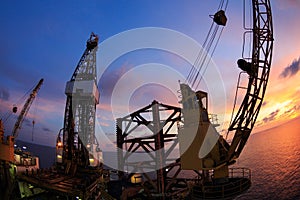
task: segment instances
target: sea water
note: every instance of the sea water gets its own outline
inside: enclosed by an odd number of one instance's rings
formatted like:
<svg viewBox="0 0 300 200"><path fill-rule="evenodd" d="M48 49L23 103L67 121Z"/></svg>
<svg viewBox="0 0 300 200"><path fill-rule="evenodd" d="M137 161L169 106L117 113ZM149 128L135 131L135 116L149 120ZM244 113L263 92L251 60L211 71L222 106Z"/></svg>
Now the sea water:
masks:
<svg viewBox="0 0 300 200"><path fill-rule="evenodd" d="M245 148L237 162L237 166L250 168L252 172L252 186L247 192L235 198L244 200L249 199L268 199L272 200L291 199L300 200L300 119L298 118L287 123L262 132L251 135L248 142L245 147Z"/></svg>

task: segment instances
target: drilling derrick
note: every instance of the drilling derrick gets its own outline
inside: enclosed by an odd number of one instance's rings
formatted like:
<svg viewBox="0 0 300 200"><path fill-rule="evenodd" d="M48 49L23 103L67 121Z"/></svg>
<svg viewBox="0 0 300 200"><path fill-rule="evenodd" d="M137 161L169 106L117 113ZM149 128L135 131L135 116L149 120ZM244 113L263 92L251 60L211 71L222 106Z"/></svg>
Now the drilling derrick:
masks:
<svg viewBox="0 0 300 200"><path fill-rule="evenodd" d="M95 134L95 118L96 106L99 102L99 92L97 86L96 63L96 54L98 43L98 36L92 33L86 44L86 48L70 80L66 85L65 93L67 96L64 119L63 136L62 141L59 133L57 144L58 153L57 156L57 162L66 166L66 173L69 173L70 169L76 171L76 167L99 166L101 159L101 154Z"/></svg>
<svg viewBox="0 0 300 200"><path fill-rule="evenodd" d="M28 172L24 174L19 175L18 179L27 183L34 187L39 188L46 191L44 195L48 198L54 196L58 199L66 198L69 199L100 199L104 195L108 196L104 189L105 187L102 177L103 172L102 165L102 154L95 136L95 120L96 106L99 102L99 94L97 86L96 65L96 54L98 43L98 36L92 33L86 44L86 48L70 80L66 85L65 94L67 95L64 119L64 126L59 132L56 145L56 166L47 170L40 170Z"/></svg>

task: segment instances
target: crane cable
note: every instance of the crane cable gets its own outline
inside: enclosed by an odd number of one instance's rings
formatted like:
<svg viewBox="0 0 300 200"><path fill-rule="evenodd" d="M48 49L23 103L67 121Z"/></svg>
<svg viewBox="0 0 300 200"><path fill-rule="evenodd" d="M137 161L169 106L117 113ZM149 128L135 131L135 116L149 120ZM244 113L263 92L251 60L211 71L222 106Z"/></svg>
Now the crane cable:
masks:
<svg viewBox="0 0 300 200"><path fill-rule="evenodd" d="M219 25L216 25L214 20L212 23L203 44L203 48L199 51L198 55L186 79L186 82L190 83L192 88L193 87L194 87L197 81L199 75L204 66L204 69L202 75L196 86L196 88L198 87L207 68L213 54L219 41L221 35L223 31L224 25L222 28L220 32L218 32L219 28ZM222 0L219 5L218 10L218 11L222 10L225 12L227 8L228 4L228 0ZM209 59L207 61L207 56L210 51L212 46L214 46L211 55ZM218 38L214 45L214 42L216 37ZM211 14L210 17L212 17Z"/></svg>
<svg viewBox="0 0 300 200"><path fill-rule="evenodd" d="M193 78L197 72L197 68L196 67L198 62L199 64L200 60L200 58L204 55L202 55L204 47L205 47L208 40L208 38L210 34L214 24L214 21L211 25L208 33L203 44L203 48L201 48L195 61L186 79L186 82L187 80L190 84L192 82Z"/></svg>
<svg viewBox="0 0 300 200"><path fill-rule="evenodd" d="M39 101L38 95L37 94L36 99L34 103L34 107L33 114L32 119L33 117L32 122L32 141L34 141L33 137L34 133L35 125L36 121L35 118L36 120L36 115L38 107Z"/></svg>
<svg viewBox="0 0 300 200"><path fill-rule="evenodd" d="M224 26L222 27L221 32L220 32L218 37L217 42L216 42L212 52L211 55L207 61L207 56L210 51L211 48L218 32L219 26L220 25L216 25L215 24L213 20L212 25L215 25L215 26L213 33L208 44L208 46L206 52L204 52L204 55L202 61L200 65L200 67L195 78L194 79L193 84L192 82L192 87L194 87L201 70L202 70L203 66L205 66L205 67L198 83L195 88L197 88L199 85L202 79L204 74L207 69L208 65L209 64L214 52L219 41L219 40L224 28ZM218 10L222 8L224 3L224 1L222 1L218 9ZM228 0L224 9L225 11L226 9L228 4ZM206 62L206 67L205 65Z"/></svg>
<svg viewBox="0 0 300 200"><path fill-rule="evenodd" d="M208 60L209 61L206 61L206 64L202 74L202 76L200 76L200 78L195 88L199 88L198 87L200 84L203 78L203 76L205 73L207 69L212 57L214 53L218 43L222 34L224 28L223 26L220 32L214 47L213 48L212 52ZM203 61L203 66L205 62L205 61ZM217 30L219 27L218 25ZM207 54L206 55L207 57Z"/></svg>
<svg viewBox="0 0 300 200"><path fill-rule="evenodd" d="M193 80L192 85L193 88L195 84L199 75L201 70L202 70L203 67L205 62L206 62L207 56L209 52L213 42L215 38L218 31L219 26L215 26L214 29L214 30L208 44L207 50L206 48L205 52L202 51L202 55L201 59L202 58L199 63L200 63L199 68L197 71L197 73Z"/></svg>

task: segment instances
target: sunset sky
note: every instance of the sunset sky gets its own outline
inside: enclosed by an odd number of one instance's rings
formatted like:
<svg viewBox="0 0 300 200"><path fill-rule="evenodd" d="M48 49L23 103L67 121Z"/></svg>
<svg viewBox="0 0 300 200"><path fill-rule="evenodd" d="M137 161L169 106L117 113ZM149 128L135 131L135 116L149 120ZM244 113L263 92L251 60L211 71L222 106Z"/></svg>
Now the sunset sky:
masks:
<svg viewBox="0 0 300 200"><path fill-rule="evenodd" d="M33 104L20 132L18 139L45 145L54 145L59 129L62 128L65 103L64 85L70 78L85 48L86 41L92 31L100 36L97 56L97 71L101 71L102 63L126 44L116 42L122 32L132 30L143 30L147 27L157 27L180 34L201 45L205 38L212 20L209 16L215 13L219 4L219 0L195 1L186 2L174 0L158 1L143 0L95 1L1 1L0 14L0 118L10 111L20 98L43 77L44 82L38 95L37 101ZM179 87L178 80L187 76L191 66L188 62L177 55L158 49L152 49L148 48L127 53L116 58L99 77L100 103L97 107L97 119L99 124L109 137L114 137L115 126L114 117L124 115L149 104L155 99L162 103L179 106L177 91ZM299 116L300 106L300 87L299 83L300 55L300 34L299 17L300 1L294 0L271 0L274 26L274 44L273 59L270 77L264 103L259 115L254 132L269 128ZM223 92L225 96L219 100L210 100L212 112L226 116L222 121L225 125L230 120L238 74L240 70L236 65L236 61L241 57L243 36L243 1L230 0L226 13L228 20L213 58L213 68L217 69L222 79L222 87L212 91L217 96ZM176 40L172 45L176 48L182 47L186 56L197 54L192 47L185 47L186 43ZM204 86L208 88L216 82L215 77L210 74L208 69ZM18 115L13 115L5 125L7 134L11 132L11 127ZM113 101L116 114L111 112L111 101ZM117 101L125 99L127 88L129 95L125 102ZM163 42L170 39L161 37L158 41ZM37 122L32 130L32 119ZM131 38L129 44L133 44L136 38ZM246 9L251 1L246 0ZM20 111L24 101L18 105ZM34 140L30 140L33 130ZM140 83L145 85L137 87ZM117 45L112 48L111 44Z"/></svg>

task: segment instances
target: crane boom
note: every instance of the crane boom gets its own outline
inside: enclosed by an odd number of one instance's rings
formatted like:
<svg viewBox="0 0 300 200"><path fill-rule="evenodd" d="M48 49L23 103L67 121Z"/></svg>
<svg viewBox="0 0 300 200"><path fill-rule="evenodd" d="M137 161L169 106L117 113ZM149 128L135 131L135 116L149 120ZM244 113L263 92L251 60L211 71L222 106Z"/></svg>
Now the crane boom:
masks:
<svg viewBox="0 0 300 200"><path fill-rule="evenodd" d="M274 39L273 36L273 25L270 0L252 0L253 12L253 26L252 30L253 40L252 58L247 61L241 58L238 62L238 66L249 75L249 78L247 92L233 121L230 125L228 131L235 131L235 133L229 149L228 156L229 160L237 158L243 149L254 126L260 109L262 105L265 94L270 72L272 58L273 44Z"/></svg>
<svg viewBox="0 0 300 200"><path fill-rule="evenodd" d="M248 87L246 88L246 93L238 111L228 129L228 132L235 132L231 142L224 139L217 131L209 119L207 112L207 95L202 91L193 91L188 84L180 84L180 88L182 96L184 126L180 133L179 142L182 153L181 158L182 169L214 170L214 178L226 179L228 176L228 166L234 163L241 153L248 139L253 128L263 101L269 76L271 65L273 46L273 27L270 0L252 0L253 14L253 26L251 32L253 38L252 49L252 57L239 59L237 63L242 72L248 74ZM200 162L195 162L196 159Z"/></svg>
<svg viewBox="0 0 300 200"><path fill-rule="evenodd" d="M32 91L23 107L19 116L15 124L12 132L12 136L16 138L18 136L18 132L21 127L22 123L23 123L24 119L27 114L29 110L31 105L33 102L36 96L36 95L40 88L43 83L43 80L45 79L40 79L39 83L38 83Z"/></svg>

